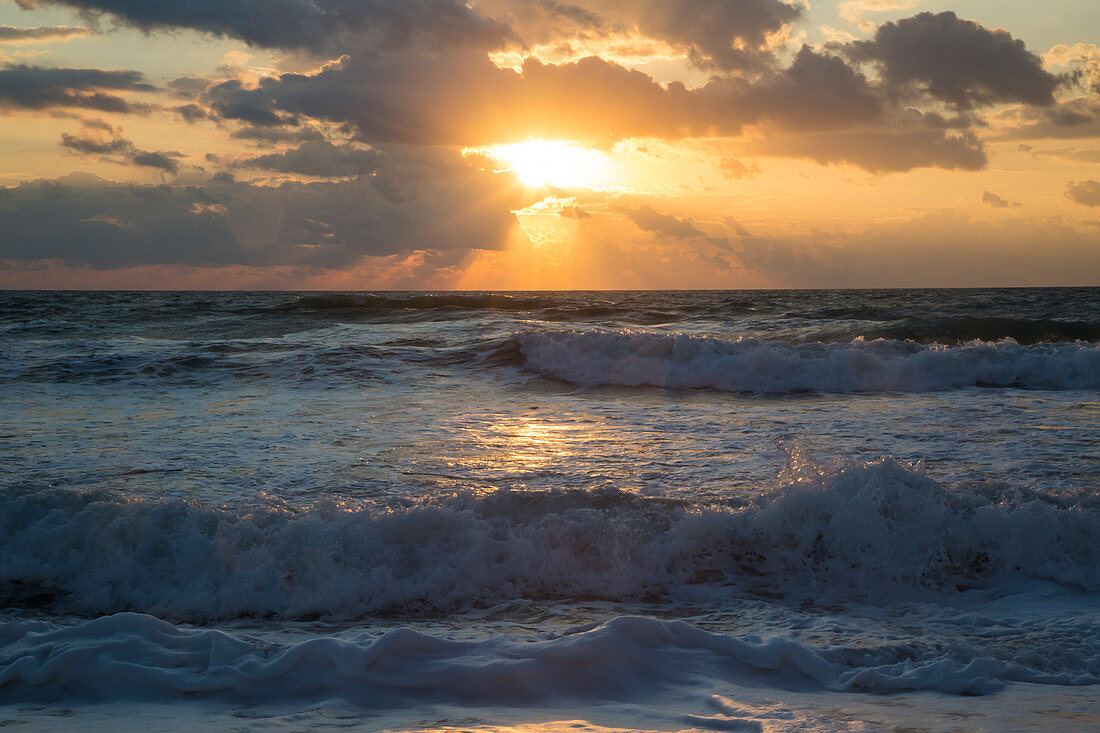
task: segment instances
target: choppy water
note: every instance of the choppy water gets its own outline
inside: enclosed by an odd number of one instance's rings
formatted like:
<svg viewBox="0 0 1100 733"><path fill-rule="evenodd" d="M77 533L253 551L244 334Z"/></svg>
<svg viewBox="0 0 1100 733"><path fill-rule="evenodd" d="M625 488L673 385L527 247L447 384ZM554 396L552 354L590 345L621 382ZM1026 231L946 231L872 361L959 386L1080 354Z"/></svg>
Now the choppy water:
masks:
<svg viewBox="0 0 1100 733"><path fill-rule="evenodd" d="M438 727L423 712L444 710L461 725L583 717L625 727L792 730L877 729L858 692L913 690L1022 698L1039 690L1090 690L1100 677L1100 289L457 294L121 293L0 293L0 601L0 699L16 722L40 722L58 705L162 703L196 699L292 726L325 723L318 701L339 701L342 719L369 727ZM1100 719L1088 692L1072 704L1076 722ZM286 722L287 705L315 711ZM1070 720L1050 714L1040 724L1056 728Z"/></svg>

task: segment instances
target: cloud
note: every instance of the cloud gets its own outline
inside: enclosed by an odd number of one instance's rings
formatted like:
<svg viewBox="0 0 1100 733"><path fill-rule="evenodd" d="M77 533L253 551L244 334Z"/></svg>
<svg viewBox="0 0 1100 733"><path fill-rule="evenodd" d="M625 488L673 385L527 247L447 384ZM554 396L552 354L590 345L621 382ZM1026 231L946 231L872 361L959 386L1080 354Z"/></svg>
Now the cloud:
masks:
<svg viewBox="0 0 1100 733"><path fill-rule="evenodd" d="M995 208L1018 208L1022 205L1018 202L1009 201L990 191L984 191L981 197L981 201L986 204Z"/></svg>
<svg viewBox="0 0 1100 733"><path fill-rule="evenodd" d="M195 104L188 104L186 105L180 105L173 108L176 113L180 115L183 120L188 123L193 123L210 118L207 111Z"/></svg>
<svg viewBox="0 0 1100 733"><path fill-rule="evenodd" d="M672 237L686 238L704 236L704 233L697 228L691 219L679 217L659 212L649 205L636 208L629 208L624 212L639 228L645 231Z"/></svg>
<svg viewBox="0 0 1100 733"><path fill-rule="evenodd" d="M403 45L419 34L427 36L437 43L476 43L482 45L499 45L508 35L507 27L481 16L458 0L192 0L188 2L168 0L16 0L25 10L45 6L65 6L78 11L93 23L103 14L147 32L180 28L235 38L257 47L282 48L303 48L324 51L349 33L373 34L389 46Z"/></svg>
<svg viewBox="0 0 1100 733"><path fill-rule="evenodd" d="M733 217L729 216L724 216L723 221L728 229L732 231L736 236L746 238L751 238L753 235L746 227Z"/></svg>
<svg viewBox="0 0 1100 733"><path fill-rule="evenodd" d="M591 216L590 212L576 205L569 205L561 208L558 213L561 216L565 218L576 219L578 220L588 218Z"/></svg>
<svg viewBox="0 0 1100 733"><path fill-rule="evenodd" d="M1021 145L1019 149L1023 152L1033 152L1034 155L1056 157L1076 161L1091 163L1100 163L1100 148L1088 148L1066 147L1057 148L1035 149L1029 146Z"/></svg>
<svg viewBox="0 0 1100 733"><path fill-rule="evenodd" d="M476 6L486 14L507 20L519 41L511 45L521 49L536 45L544 46L596 39L654 46L662 46L685 55L696 66L709 71L764 70L773 65L773 44L803 13L803 4L794 0L682 0L672 3L665 0L576 0L572 2L558 2L554 0L483 0ZM652 48L640 55L653 54Z"/></svg>
<svg viewBox="0 0 1100 733"><path fill-rule="evenodd" d="M111 162L158 169L164 172L174 174L179 173L179 164L177 158L183 157L181 153L170 151L147 151L136 148L133 142L120 136L122 131L101 120L86 120L83 125L83 135L63 133L60 145L79 155L98 155Z"/></svg>
<svg viewBox="0 0 1100 733"><path fill-rule="evenodd" d="M733 94L727 103L756 110L760 116L776 121L787 129L808 130L822 130L846 127L879 119L883 110L883 104L870 87L865 76L838 57L816 52L804 45L796 56L794 62L780 73L753 84L739 94ZM719 86L717 81L707 87Z"/></svg>
<svg viewBox="0 0 1100 733"><path fill-rule="evenodd" d="M1040 58L1026 49L1023 41L1013 38L1007 31L989 29L969 20L964 20L949 11L937 14L925 13L879 26L872 41L857 41L846 47L848 54L860 62L875 62L880 68L883 80L895 92L901 94L914 89L963 110L985 105L1009 102L1046 106L1054 103L1054 91L1066 79L1046 72Z"/></svg>
<svg viewBox="0 0 1100 733"><path fill-rule="evenodd" d="M682 47L698 65L711 69L763 68L770 62L769 37L780 32L802 15L802 3L777 0L686 0L674 4L663 0L579 0L573 3L548 0L520 4L510 0L486 0L475 9L460 0L195 0L186 4L170 0L16 0L21 7L67 6L94 22L101 16L148 31L182 28L236 38L257 47L343 51L355 44L351 36L369 37L375 45L391 49L429 38L432 45L470 45L489 50L517 40L517 33L526 39L568 38L578 32L601 33L630 30Z"/></svg>
<svg viewBox="0 0 1100 733"><path fill-rule="evenodd" d="M1100 281L1100 258L1095 257L1100 245L1100 231L1086 231L1059 220L1045 217L1017 220L1001 225L972 220L954 211L933 212L908 221L872 226L863 231L816 232L806 236L759 236L738 240L733 253L739 265L783 287L948 287L1092 285Z"/></svg>
<svg viewBox="0 0 1100 733"><path fill-rule="evenodd" d="M682 111L691 102L682 84L663 88L646 75L594 58L554 67L529 58L520 73L496 67L482 52L455 50L440 54L410 50L374 56L346 57L312 75L290 73L263 79L255 89L235 83L220 84L209 91L212 106L224 116L270 127L301 116L353 126L359 139L372 144L382 142L429 145L482 145L537 137L587 140L596 137L610 140L649 133L674 136L685 123Z"/></svg>
<svg viewBox="0 0 1100 733"><path fill-rule="evenodd" d="M19 65L9 65L0 69L0 108L44 109L69 107L119 113L143 111L148 107L102 91L152 91L156 88L144 82L142 73L136 71L77 68L53 68Z"/></svg>
<svg viewBox="0 0 1100 733"><path fill-rule="evenodd" d="M273 128L307 117L354 126L358 138L369 143L442 144L475 146L541 137L606 143L629 137L654 136L672 139L688 136L737 136L745 125L769 119L792 129L828 129L878 118L882 109L864 77L838 58L803 48L789 68L771 74L754 84L739 78L717 79L693 91L676 82L663 87L646 74L594 57L554 66L528 57L520 72L496 67L483 53L466 51L428 53L411 50L376 56L348 56L314 74L289 73L261 79L257 87L247 87L235 80L216 85L207 92L209 103L224 117Z"/></svg>
<svg viewBox="0 0 1100 733"><path fill-rule="evenodd" d="M994 119L1005 129L998 136L1008 139L1084 139L1100 137L1100 92L1058 102L1055 106L1044 109L1028 107L1019 107L1006 111Z"/></svg>
<svg viewBox="0 0 1100 733"><path fill-rule="evenodd" d="M220 176L192 185L115 184L85 175L49 181L33 181L0 190L0 259L25 260L55 259L100 268L160 264L341 267L367 256L383 256L420 251L461 251L500 248L516 226L513 211L535 203L512 178L470 167L457 153L439 150L392 149L379 157L374 176L341 181L260 186Z"/></svg>
<svg viewBox="0 0 1100 733"><path fill-rule="evenodd" d="M968 119L946 120L940 115L898 110L883 101L864 75L840 58L803 47L789 66L750 80L740 77L717 78L694 90L676 82L661 86L646 74L594 57L557 65L528 58L519 72L494 66L482 53L464 50L430 53L409 49L378 56L347 56L313 74L289 73L263 79L252 88L235 81L218 84L207 93L212 106L231 118L256 120L270 130L311 119L344 126L360 141L372 144L456 145L473 147L535 138L575 140L601 146L630 137L736 137L752 124L763 134L755 148L764 155L812 158L823 163L847 162L874 172L905 171L920 167L976 170L988 163L981 142L965 129L953 134L948 130L970 124Z"/></svg>
<svg viewBox="0 0 1100 733"><path fill-rule="evenodd" d="M253 168L313 177L334 178L348 178L375 173L379 162L379 152L349 144L335 145L325 140L312 140L303 143L298 147L287 151L239 159L234 163L234 167Z"/></svg>
<svg viewBox="0 0 1100 733"><path fill-rule="evenodd" d="M192 99L198 96L208 88L213 82L213 80L200 76L186 75L168 81L167 87L174 94L179 97L186 99Z"/></svg>
<svg viewBox="0 0 1100 733"><path fill-rule="evenodd" d="M1100 206L1100 181L1090 180L1085 180L1081 181L1072 181L1067 183L1065 193L1066 197L1078 204L1093 207Z"/></svg>
<svg viewBox="0 0 1100 733"><path fill-rule="evenodd" d="M244 126L230 133L231 138L249 141L261 146L270 146L278 144L297 144L305 142L324 139L323 133L313 127L304 127L296 129L289 129L273 127Z"/></svg>
<svg viewBox="0 0 1100 733"><path fill-rule="evenodd" d="M726 178L739 180L750 179L756 174L760 172L760 168L758 164L754 162L750 166L736 159L730 158L726 158L719 163L719 167Z"/></svg>
<svg viewBox="0 0 1100 733"><path fill-rule="evenodd" d="M605 14L616 11L616 16L634 20L642 33L686 48L693 61L702 67L723 70L743 68L760 68L767 65L771 55L766 50L768 36L778 32L801 16L802 5L774 0L681 0L675 3L664 0L606 0L593 5Z"/></svg>
<svg viewBox="0 0 1100 733"><path fill-rule="evenodd" d="M75 26L28 27L24 28L0 25L0 44L39 43L70 40L71 38L94 36L94 32L87 28Z"/></svg>
<svg viewBox="0 0 1100 733"><path fill-rule="evenodd" d="M752 153L760 155L807 158L823 165L845 163L879 174L908 171L924 167L937 167L945 169L980 170L989 163L983 146L971 133L949 134L941 129L902 129L897 131L886 129L842 130L841 131L779 136L760 141L752 146Z"/></svg>
<svg viewBox="0 0 1100 733"><path fill-rule="evenodd" d="M917 5L921 0L848 0L838 5L837 12L839 17L858 27L862 31L874 30L875 24L865 20L863 16L867 13L878 13L909 9Z"/></svg>
<svg viewBox="0 0 1100 733"><path fill-rule="evenodd" d="M130 162L135 165L143 167L149 167L161 170L165 172L174 174L178 172L179 166L174 158L181 157L180 153L174 151L164 152L135 150L130 157Z"/></svg>
<svg viewBox="0 0 1100 733"><path fill-rule="evenodd" d="M82 137L66 133L62 135L61 145L75 152L82 154L92 154L107 155L120 152L129 151L133 146L131 141L119 138L114 138L106 140Z"/></svg>

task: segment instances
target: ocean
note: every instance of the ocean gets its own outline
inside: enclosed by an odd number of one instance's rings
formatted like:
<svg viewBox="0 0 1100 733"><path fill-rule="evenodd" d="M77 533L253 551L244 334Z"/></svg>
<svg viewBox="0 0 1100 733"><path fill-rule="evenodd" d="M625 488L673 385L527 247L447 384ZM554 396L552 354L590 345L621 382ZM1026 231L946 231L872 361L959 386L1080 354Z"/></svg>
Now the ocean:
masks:
<svg viewBox="0 0 1100 733"><path fill-rule="evenodd" d="M1085 289L447 293L1 292L0 309L0 722L28 730L307 730L337 727L364 730L1072 731L1100 729L1100 291Z"/></svg>

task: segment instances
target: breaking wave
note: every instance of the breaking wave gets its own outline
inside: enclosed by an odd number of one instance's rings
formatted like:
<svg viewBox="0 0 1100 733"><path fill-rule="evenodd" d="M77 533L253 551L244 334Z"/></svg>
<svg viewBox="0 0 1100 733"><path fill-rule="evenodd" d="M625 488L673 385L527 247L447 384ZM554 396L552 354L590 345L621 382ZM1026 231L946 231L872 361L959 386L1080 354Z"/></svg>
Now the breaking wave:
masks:
<svg viewBox="0 0 1100 733"><path fill-rule="evenodd" d="M689 335L674 335L629 331L559 331L524 333L513 337L527 367L543 375L584 386L653 386L667 388L706 388L726 391L763 393L883 391L914 392L949 390L971 387L1006 387L1059 390L1100 388L1100 344L1081 342L1023 346L1011 340L992 342L974 341L956 346L926 345L910 341L887 340L794 344L748 338L732 340Z"/></svg>
<svg viewBox="0 0 1100 733"><path fill-rule="evenodd" d="M349 619L373 615L441 614L519 599L630 601L719 591L732 585L798 598L815 592L859 596L871 590L925 588L952 591L956 584L994 583L1002 576L1037 578L1076 588L1100 589L1100 520L1093 494L1065 498L993 488L948 490L910 466L886 459L827 470L805 468L743 507L700 506L620 492L503 492L455 496L394 511L324 502L298 509L269 498L251 507L233 508L178 501L127 499L103 492L9 489L0 494L0 599L8 606L42 606L75 613L147 612L171 619L201 620L253 617Z"/></svg>

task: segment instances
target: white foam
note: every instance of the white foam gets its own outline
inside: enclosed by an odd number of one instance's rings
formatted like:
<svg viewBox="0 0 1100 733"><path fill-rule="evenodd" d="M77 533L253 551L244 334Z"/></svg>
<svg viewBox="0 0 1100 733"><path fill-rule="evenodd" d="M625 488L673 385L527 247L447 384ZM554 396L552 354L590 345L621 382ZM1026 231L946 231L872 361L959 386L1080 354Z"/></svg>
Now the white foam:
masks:
<svg viewBox="0 0 1100 733"><path fill-rule="evenodd" d="M199 620L241 617L358 618L368 614L449 612L518 599L597 599L624 601L685 592L696 598L733 582L793 598L822 593L852 598L896 588L901 595L918 588L953 589L956 583L988 584L1015 577L1037 578L1077 588L1100 590L1100 520L1093 495L1055 501L1041 494L988 488L948 490L909 466L888 459L826 470L809 465L791 472L779 488L761 494L741 509L692 505L615 492L498 492L486 495L459 495L391 512L325 502L297 509L271 500L240 509L188 502L126 499L104 492L13 489L0 493L0 590L9 606L54 601L57 609L82 613L147 612L170 618Z"/></svg>
<svg viewBox="0 0 1100 733"><path fill-rule="evenodd" d="M476 642L453 641L402 628L379 635L361 632L346 638L320 637L289 644L268 643L239 633L181 628L146 615L119 614L68 627L42 622L0 623L3 657L0 667L0 702L64 699L74 702L125 700L162 701L211 698L229 702L343 699L368 708L402 708L420 703L505 706L549 705L575 701L627 701L673 687L723 686L766 687L798 692L932 690L950 693L984 694L1001 688L1008 681L1071 685L1097 684L1100 676L1086 673L1053 675L1034 670L1024 663L981 657L961 663L939 654L896 662L855 665L838 660L835 654L788 639L745 639L706 631L682 622L623 616L591 629L582 629L554 638L519 638L504 633Z"/></svg>
<svg viewBox="0 0 1100 733"><path fill-rule="evenodd" d="M585 386L623 385L674 388L705 388L736 392L781 393L812 391L837 392L881 391L920 392L983 386L1046 389L1100 389L1100 344L1083 342L1022 346L1013 341L973 342L958 346L924 345L909 341L883 340L836 343L791 344L748 338L733 340L687 335L673 335L631 331L561 331L518 334L514 338L528 367L541 374Z"/></svg>

